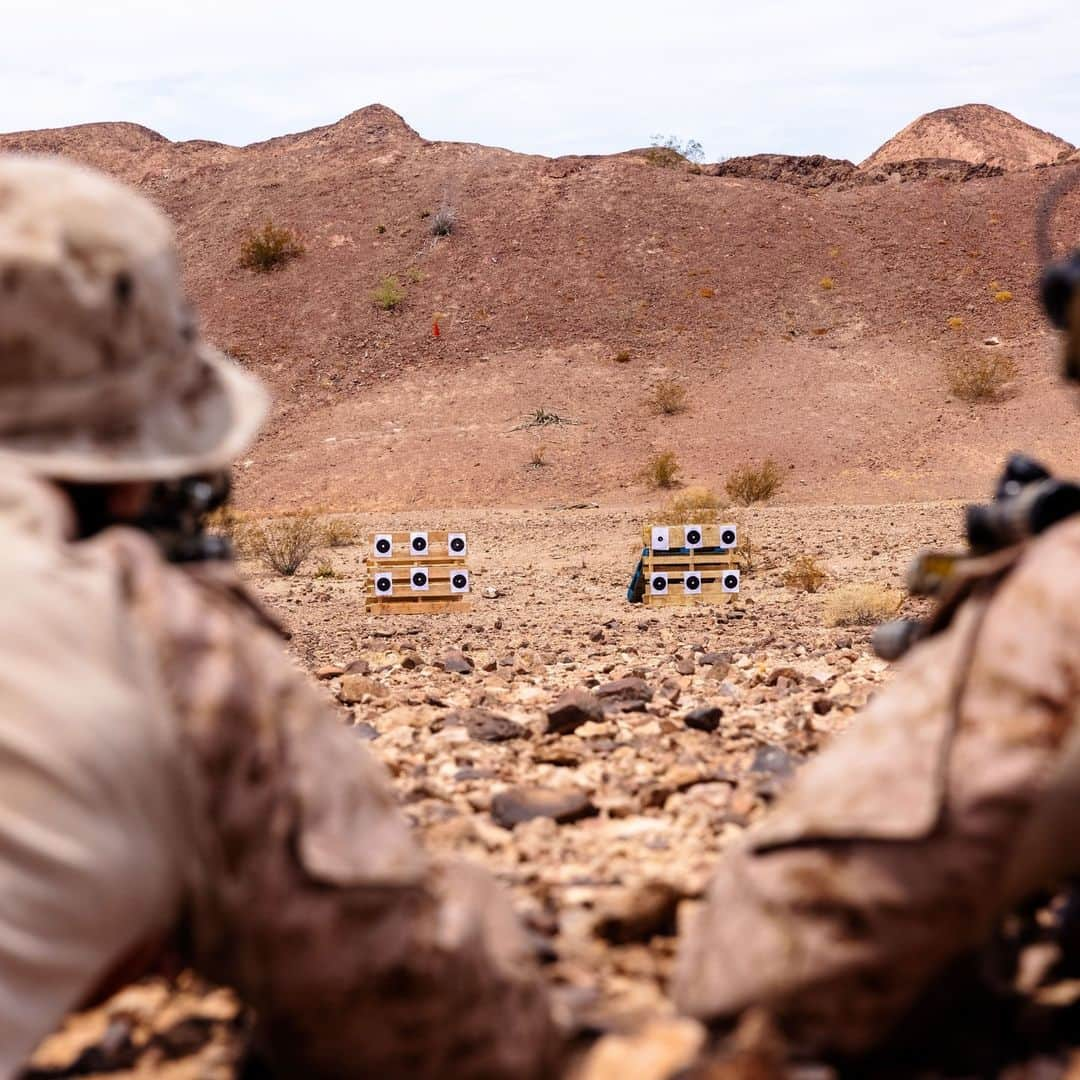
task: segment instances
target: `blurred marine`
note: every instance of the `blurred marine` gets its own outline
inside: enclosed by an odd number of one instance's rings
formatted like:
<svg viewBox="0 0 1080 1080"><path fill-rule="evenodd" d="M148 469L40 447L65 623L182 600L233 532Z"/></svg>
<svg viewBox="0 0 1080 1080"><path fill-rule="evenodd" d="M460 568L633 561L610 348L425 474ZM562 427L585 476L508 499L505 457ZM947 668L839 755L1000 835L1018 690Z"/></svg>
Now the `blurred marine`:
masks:
<svg viewBox="0 0 1080 1080"><path fill-rule="evenodd" d="M968 512L969 553L956 557L932 553L918 563L918 578L941 602L929 623L895 624L880 640L881 651L903 656L894 682L829 747L803 769L776 809L721 861L704 902L681 943L674 996L685 1011L719 1025L754 1007L770 1019L796 1051L845 1059L912 1045L964 1006L946 993L953 975L984 963L1008 916L1027 911L1080 875L1080 488L1053 480L1037 462L1015 456L1002 479L995 503ZM1044 307L1067 338L1063 373L1075 382L1080 372L1080 256L1047 271L1043 289ZM1043 922L1072 922L1060 940L1076 943L1076 892L1043 914Z"/></svg>
<svg viewBox="0 0 1080 1080"><path fill-rule="evenodd" d="M267 406L253 379L204 343L181 289L171 227L150 204L112 180L54 159L0 158L0 1077L9 1077L65 1012L117 988L169 951L210 979L232 986L256 1012L265 1055L279 1075L482 1078L551 1076L558 1042L523 937L503 897L481 872L428 859L411 837L385 775L286 655L276 626L199 536L196 517L223 497L220 475L253 439Z"/></svg>

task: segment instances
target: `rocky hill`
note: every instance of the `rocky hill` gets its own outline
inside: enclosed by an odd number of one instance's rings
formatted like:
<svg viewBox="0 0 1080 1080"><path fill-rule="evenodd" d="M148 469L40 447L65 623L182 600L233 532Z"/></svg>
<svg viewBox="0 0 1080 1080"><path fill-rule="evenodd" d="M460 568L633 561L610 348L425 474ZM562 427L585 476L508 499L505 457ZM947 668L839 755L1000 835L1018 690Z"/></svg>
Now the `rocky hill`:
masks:
<svg viewBox="0 0 1080 1080"><path fill-rule="evenodd" d="M140 187L177 221L189 287L203 312L208 336L272 383L279 401L271 426L241 471L240 491L250 506L318 504L345 507L467 504L636 503L654 497L638 478L644 460L657 449L677 452L686 481L717 485L736 465L773 455L789 473L786 498L861 501L980 494L1003 453L1018 446L1042 453L1063 468L1080 468L1073 409L1055 384L1051 339L1036 308L1033 210L1045 186L1071 166L1020 172L895 167L886 182L798 184L792 176L851 178L850 162L765 158L746 170L702 169L640 151L604 157L542 158L479 145L427 141L388 108L371 105L329 126L240 148L202 142L173 143L134 124L106 124L0 136L0 150L59 152L111 171ZM1021 373L1012 399L973 408L949 398L941 367L949 358L997 351L1014 359ZM268 221L297 230L307 250L282 269L263 275L240 267L238 255L247 233ZM686 386L689 408L676 416L656 412L649 398L664 379ZM1072 199L1060 209L1056 234L1062 241L1080 234L1080 206ZM371 293L387 276L396 278L404 297L391 311L377 308ZM431 216L445 205L456 212L452 235L434 237ZM957 156L963 146L910 144L910 154ZM524 426L541 409L573 422Z"/></svg>
<svg viewBox="0 0 1080 1080"><path fill-rule="evenodd" d="M933 111L921 116L880 147L861 164L865 170L885 163L937 158L998 166L1008 169L1024 169L1051 163L1071 153L1075 148L1063 139L1025 123L1003 110L984 104L970 104Z"/></svg>

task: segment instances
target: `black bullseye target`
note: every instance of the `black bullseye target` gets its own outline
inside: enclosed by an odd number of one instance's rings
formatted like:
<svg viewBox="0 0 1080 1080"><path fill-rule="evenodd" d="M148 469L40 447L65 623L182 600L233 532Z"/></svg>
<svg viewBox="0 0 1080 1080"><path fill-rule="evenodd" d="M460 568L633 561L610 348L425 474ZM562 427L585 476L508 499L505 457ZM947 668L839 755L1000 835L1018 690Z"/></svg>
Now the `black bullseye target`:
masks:
<svg viewBox="0 0 1080 1080"><path fill-rule="evenodd" d="M670 544L670 536L668 527L664 526L653 526L651 532L651 548L655 551L665 551L669 550Z"/></svg>
<svg viewBox="0 0 1080 1080"><path fill-rule="evenodd" d="M720 528L720 546L726 548L734 548L737 544L737 529L735 525L722 525Z"/></svg>
<svg viewBox="0 0 1080 1080"><path fill-rule="evenodd" d="M393 539L391 534L375 534L373 546L376 558L387 558L392 555L393 547Z"/></svg>
<svg viewBox="0 0 1080 1080"><path fill-rule="evenodd" d="M470 589L469 572L462 570L453 572L450 581L451 593L467 593Z"/></svg>
<svg viewBox="0 0 1080 1080"><path fill-rule="evenodd" d="M723 573L722 584L722 588L725 593L737 593L740 589L740 570L730 570Z"/></svg>
<svg viewBox="0 0 1080 1080"><path fill-rule="evenodd" d="M424 532L414 532L410 533L410 549L413 554L421 555L427 553L428 549L428 535L426 531Z"/></svg>
<svg viewBox="0 0 1080 1080"><path fill-rule="evenodd" d="M685 545L687 548L696 549L703 546L703 528L699 525L687 525L685 528Z"/></svg>
<svg viewBox="0 0 1080 1080"><path fill-rule="evenodd" d="M650 590L653 595L667 595L669 583L667 577L661 574L657 574L652 576L650 583Z"/></svg>
<svg viewBox="0 0 1080 1080"><path fill-rule="evenodd" d="M412 591L429 591L430 583L429 572L427 568L414 567L411 571L410 582L410 587Z"/></svg>
<svg viewBox="0 0 1080 1080"><path fill-rule="evenodd" d="M699 595L702 591L702 584L701 577L695 573L687 573L683 579L684 593L692 595Z"/></svg>
<svg viewBox="0 0 1080 1080"><path fill-rule="evenodd" d="M467 552L467 539L465 533L448 533L448 549L451 555L460 556L464 556Z"/></svg>
<svg viewBox="0 0 1080 1080"><path fill-rule="evenodd" d="M392 574L384 572L374 575L374 584L376 593L381 596L393 595L393 583Z"/></svg>

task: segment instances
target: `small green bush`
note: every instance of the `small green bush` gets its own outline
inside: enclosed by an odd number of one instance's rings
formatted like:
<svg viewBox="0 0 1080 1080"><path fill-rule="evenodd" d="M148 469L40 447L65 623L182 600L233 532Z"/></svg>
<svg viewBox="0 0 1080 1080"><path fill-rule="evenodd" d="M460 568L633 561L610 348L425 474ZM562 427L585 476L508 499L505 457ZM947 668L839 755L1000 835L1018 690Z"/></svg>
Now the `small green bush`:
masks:
<svg viewBox="0 0 1080 1080"><path fill-rule="evenodd" d="M747 505L768 500L779 491L784 481L778 466L773 459L769 459L760 467L748 466L737 470L729 476L725 484L725 490L732 500L742 505Z"/></svg>
<svg viewBox="0 0 1080 1080"><path fill-rule="evenodd" d="M646 463L642 471L642 478L653 487L664 489L669 489L675 486L677 482L677 477L681 469L675 454L671 451L662 451L652 456Z"/></svg>
<svg viewBox="0 0 1080 1080"><path fill-rule="evenodd" d="M389 275L384 277L372 294L372 298L375 305L383 311L392 311L399 307L405 298L405 292L396 276Z"/></svg>
<svg viewBox="0 0 1080 1080"><path fill-rule="evenodd" d="M287 228L278 227L269 221L261 229L251 231L242 242L239 260L239 266L259 272L268 272L281 267L304 253L305 248L295 232Z"/></svg>

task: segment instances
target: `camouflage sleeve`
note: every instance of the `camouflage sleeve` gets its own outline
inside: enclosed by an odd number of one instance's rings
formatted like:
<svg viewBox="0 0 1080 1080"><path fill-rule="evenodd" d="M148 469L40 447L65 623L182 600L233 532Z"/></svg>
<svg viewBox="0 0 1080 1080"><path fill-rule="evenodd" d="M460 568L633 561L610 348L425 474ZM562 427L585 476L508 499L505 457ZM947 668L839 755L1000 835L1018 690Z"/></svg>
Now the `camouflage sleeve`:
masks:
<svg viewBox="0 0 1080 1080"><path fill-rule="evenodd" d="M1062 823L1061 806L1079 806L1077 691L1080 686L1080 523L1070 523L1035 542L994 594L969 601L948 631L915 649L891 687L801 773L774 813L721 861L705 900L681 943L675 993L684 1010L711 1021L733 1016L752 1005L767 1007L794 1042L813 1052L862 1053L890 1034L949 963L988 940L1000 915L1022 897L1077 868L1077 851ZM1030 858L1035 832L1056 840ZM1056 824L1045 812L1051 802L1058 807Z"/></svg>
<svg viewBox="0 0 1080 1080"><path fill-rule="evenodd" d="M184 574L165 568L152 588L139 588L141 615L159 642L171 694L207 782L206 870L193 921L197 966L208 976L234 987L256 1011L271 1058L283 1075L526 1078L550 1075L559 1046L529 950L506 900L488 877L476 869L431 862L413 841L383 770L333 714L319 691L294 667L273 635L215 589L194 587Z"/></svg>

